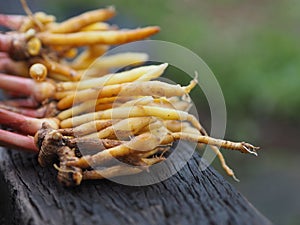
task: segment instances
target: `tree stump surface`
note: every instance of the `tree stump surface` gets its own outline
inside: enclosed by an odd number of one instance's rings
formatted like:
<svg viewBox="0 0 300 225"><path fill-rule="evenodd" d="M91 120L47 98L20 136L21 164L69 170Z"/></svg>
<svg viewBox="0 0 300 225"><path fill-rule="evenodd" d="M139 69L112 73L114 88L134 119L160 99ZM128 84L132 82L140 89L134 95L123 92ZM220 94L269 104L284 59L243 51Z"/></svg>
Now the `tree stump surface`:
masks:
<svg viewBox="0 0 300 225"><path fill-rule="evenodd" d="M37 155L17 152L4 149L0 149L0 223L5 224L31 225L48 224L68 225L101 224L115 225L120 224L199 224L203 225L208 224L220 225L225 224L233 224L240 225L247 224L268 225L272 223L262 215L229 183L211 167L203 171L198 170L200 158L196 152L185 166L175 175L164 181L153 185L137 187L121 185L108 180L84 181L79 187L71 188L63 188L56 180L57 171L52 168L42 168L37 164Z"/></svg>

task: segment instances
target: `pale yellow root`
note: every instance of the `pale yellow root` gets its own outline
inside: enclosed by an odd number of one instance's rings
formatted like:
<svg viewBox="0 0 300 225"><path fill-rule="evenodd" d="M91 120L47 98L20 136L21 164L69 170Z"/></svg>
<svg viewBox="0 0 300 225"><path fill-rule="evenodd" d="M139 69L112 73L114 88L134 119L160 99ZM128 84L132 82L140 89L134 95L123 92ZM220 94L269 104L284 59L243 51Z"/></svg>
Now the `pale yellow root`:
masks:
<svg viewBox="0 0 300 225"><path fill-rule="evenodd" d="M77 70L80 75L81 73L80 81L86 80L94 78L98 78L106 75L110 73L111 71L107 69L96 69L98 68L93 69L92 67L87 68L89 69Z"/></svg>
<svg viewBox="0 0 300 225"><path fill-rule="evenodd" d="M28 17L38 29L42 30L43 29L43 25L40 21L35 18L33 14L28 5L26 0L20 0L20 1L22 5L23 10L24 10Z"/></svg>
<svg viewBox="0 0 300 225"><path fill-rule="evenodd" d="M115 177L120 176L132 175L140 173L145 170L138 167L133 167L122 165L116 165L118 166L107 167L109 168L98 170L84 171L82 175L83 175L83 180L90 180L103 179Z"/></svg>
<svg viewBox="0 0 300 225"><path fill-rule="evenodd" d="M74 106L63 111L59 113L57 117L61 120L64 120L71 117L77 116L83 113L99 111L101 109L103 109L103 105L109 105L113 107L119 107L124 102L131 102L132 98L124 97L113 97L109 98L103 98L95 100L90 100ZM57 98L55 99L61 99L58 97L65 97L66 96L73 93L73 91L68 92L60 92L61 94L66 93L66 95L60 96L59 95L59 93L56 93L55 97Z"/></svg>
<svg viewBox="0 0 300 225"><path fill-rule="evenodd" d="M65 129L61 132L65 133L63 134L67 133L72 136L81 137L85 135L91 134L104 129L120 121L118 120L95 120L97 121L92 121L88 123L83 124L74 128L66 129Z"/></svg>
<svg viewBox="0 0 300 225"><path fill-rule="evenodd" d="M143 158L147 158L152 156L157 153L160 149L161 148L156 148L152 150L145 153L140 153L139 155Z"/></svg>
<svg viewBox="0 0 300 225"><path fill-rule="evenodd" d="M200 131L194 127L188 122L184 122L176 120L164 120L163 123L164 125L169 131L174 132L178 132L189 133L199 135L201 135Z"/></svg>
<svg viewBox="0 0 300 225"><path fill-rule="evenodd" d="M169 120L167 121L163 121L164 124L167 129L174 133L174 132L178 132L189 133L196 135L201 135L199 131L195 128L191 126L192 125L186 122L177 121L173 120L174 121ZM238 181L238 180L235 176L233 171L227 164L222 154L218 148L219 147L213 146L211 144L210 148L213 152L214 151L218 158L220 162L222 167L229 176L233 177L234 180ZM198 145L199 149L201 149L203 143L199 143L198 141ZM207 135L206 131L205 134L206 135Z"/></svg>
<svg viewBox="0 0 300 225"><path fill-rule="evenodd" d="M64 120L60 123L62 128L66 128L80 125L94 120L105 119L122 119L132 117L139 117L152 116L166 120L175 120L188 121L196 128L200 131L203 129L195 117L186 112L177 110L159 107L150 106L146 106L138 105L140 106L120 107L114 109L110 109L100 112L88 113L84 115L78 116Z"/></svg>
<svg viewBox="0 0 300 225"><path fill-rule="evenodd" d="M72 95L66 97L60 100L57 105L58 109L65 109L70 107L74 104L82 102L87 100L101 98L119 96L153 96L158 97L162 96L166 97L179 96L187 95L190 90L190 84L186 87L182 87L179 85L173 85L166 83L158 81L148 81L146 82L136 82L119 84L104 86L98 89L92 89L82 90Z"/></svg>
<svg viewBox="0 0 300 225"><path fill-rule="evenodd" d="M101 103L103 99L99 99L97 100L90 100L74 106L63 111L59 113L57 117L61 120L64 120L73 116L77 116L81 114L86 113L101 111L113 108L114 107L119 107L123 104L120 102L115 102ZM108 98L103 98L105 99L103 100L107 100ZM110 99L112 99L113 98L109 98Z"/></svg>
<svg viewBox="0 0 300 225"><path fill-rule="evenodd" d="M74 59L70 65L72 68L77 70L88 69L89 66L96 60L101 56L106 53L106 52L109 48L109 46L100 44L101 45L96 45L88 46L86 50L81 53L81 54Z"/></svg>
<svg viewBox="0 0 300 225"><path fill-rule="evenodd" d="M189 102L183 101L178 98L178 101L169 101L174 97L170 98L160 97L155 99L151 102L149 102L148 106L153 106L169 108L178 110L183 111L188 111L191 106L191 104Z"/></svg>
<svg viewBox="0 0 300 225"><path fill-rule="evenodd" d="M107 56L103 56L96 61L95 62L91 67L91 69L104 69L121 68L125 67L129 65L136 65L147 61L149 56L145 53L131 52L127 52L125 53L121 53L113 55Z"/></svg>
<svg viewBox="0 0 300 225"><path fill-rule="evenodd" d="M126 156L130 154L137 154L143 152L151 151L158 146L158 142L160 141L159 137L156 136L149 133L145 133L135 137L131 140L125 143L120 145L100 152L92 156L87 155L82 157L77 160L66 162L67 166L74 166L82 168L87 168L91 166L97 166L109 161L114 158Z"/></svg>
<svg viewBox="0 0 300 225"><path fill-rule="evenodd" d="M248 153L257 156L256 150L260 149L259 148L251 145L251 144L243 142L237 142L239 143L216 139L212 138L208 136L197 135L193 134L181 133L173 133L171 134L172 138L167 136L163 143L165 144L173 141L181 139L193 142L196 142L200 144L206 144L210 145L210 148L214 151L218 158L220 162L222 167L228 175L232 177L235 181L239 181L236 177L233 170L227 165L225 160L222 154L218 148L219 147L239 151L243 153ZM173 138L175 139L172 141L170 140Z"/></svg>
<svg viewBox="0 0 300 225"><path fill-rule="evenodd" d="M153 121L151 117L140 117L136 118L132 118L124 119L111 125L111 126L99 131L98 133L95 133L85 136L85 138L96 138L103 139L107 138L112 139L118 139L118 140L122 139L127 138L134 135L140 131L143 128L148 125Z"/></svg>
<svg viewBox="0 0 300 225"><path fill-rule="evenodd" d="M87 101L73 107L65 110L58 114L60 115L56 116L61 120L64 120L73 116L76 116L86 112L90 112L94 110L92 109L95 109L96 103L94 100L89 100L91 101Z"/></svg>
<svg viewBox="0 0 300 225"><path fill-rule="evenodd" d="M128 107L140 105L147 105L154 101L153 97L147 96L145 97L137 97L124 103L118 107Z"/></svg>
<svg viewBox="0 0 300 225"><path fill-rule="evenodd" d="M135 81L149 81L158 77L162 75L165 70L168 66L168 65L169 64L165 63L160 65L156 68L158 69L152 70L144 74Z"/></svg>
<svg viewBox="0 0 300 225"><path fill-rule="evenodd" d="M34 12L34 17L38 20L43 24L45 24L43 25L51 23L55 22L56 19L55 16L46 14L45 12L36 12L35 14Z"/></svg>
<svg viewBox="0 0 300 225"><path fill-rule="evenodd" d="M213 146L220 147L232 150L236 150L241 152L244 153L248 153L252 154L257 155L256 150L260 148L251 145L251 144L243 142L234 142L218 139L213 138L208 136L199 135L190 133L177 132L175 133L170 133L166 135L164 140L161 144L168 144L180 139L192 142L201 143Z"/></svg>
<svg viewBox="0 0 300 225"><path fill-rule="evenodd" d="M166 159L163 157L154 157L152 158L141 158L140 160L146 164L146 165L150 166L156 164L160 162L162 162Z"/></svg>
<svg viewBox="0 0 300 225"><path fill-rule="evenodd" d="M244 142L238 143L222 140L216 139L198 134L179 132L174 133L164 132L167 128L161 127L161 121L157 121L153 127L150 133L145 133L135 137L130 141L126 142L123 144L106 150L98 153L92 156L86 156L81 158L76 161L73 161L68 164L68 166L77 166L82 168L86 168L90 166L97 166L102 164L114 158L119 157L123 157L130 154L141 154L141 152L145 152L141 155L151 156L149 155L156 153L155 148L160 145L165 145L172 144L176 140L183 140L211 145L212 149L217 155L220 161L222 166L228 175L232 176L233 178L237 180L232 170L227 166L224 158L217 147L221 147L239 151L243 153L250 153L256 155L256 151L258 148ZM143 162L151 164L151 162L157 163L159 161L148 159L143 160ZM147 142L147 145L143 144Z"/></svg>
<svg viewBox="0 0 300 225"><path fill-rule="evenodd" d="M83 156L84 155L88 155L95 154L101 151L115 147L124 143L124 141L115 140L109 139L87 139L80 137L74 137L76 138L71 138L67 140L67 145L72 148L77 148ZM68 135L68 130L66 134ZM72 132L71 135L74 135ZM60 132L64 132L62 131L60 130Z"/></svg>
<svg viewBox="0 0 300 225"><path fill-rule="evenodd" d="M71 59L75 58L78 54L78 49L76 47L62 46L52 46L51 49L52 50L56 52L57 56L58 57L63 58L67 58Z"/></svg>
<svg viewBox="0 0 300 225"><path fill-rule="evenodd" d="M78 49L76 48L66 48L68 49L64 49L61 51L59 53L60 56L67 59L74 59L78 54Z"/></svg>
<svg viewBox="0 0 300 225"><path fill-rule="evenodd" d="M35 63L37 64L34 64L30 67L29 72L30 75L35 81L40 82L45 80L48 74L47 66L46 68L43 64L39 63Z"/></svg>
<svg viewBox="0 0 300 225"><path fill-rule="evenodd" d="M218 148L219 147L214 146L210 146L210 148L214 151L218 158L220 162L222 167L228 175L232 177L235 181L239 181L235 175L233 170L228 166L224 157Z"/></svg>
<svg viewBox="0 0 300 225"><path fill-rule="evenodd" d="M177 127L174 129L182 131L181 132L169 133L162 125L160 121L157 121L155 126L154 124L150 130L151 134L157 134L151 137L157 139L158 138L154 136L161 134L161 138L164 138L160 142L156 142L157 146L159 144L163 145L172 144L176 140L180 139L201 144L205 144L210 145L212 149L217 155L220 161L222 166L228 175L232 176L233 178L237 180L233 172L227 165L223 156L217 147L220 147L239 151L243 153L248 153L252 154L257 155L256 150L260 149L247 143L241 142L235 143L237 142L232 142L213 138L208 136L201 135L199 131L194 128L191 128L187 122L179 128ZM153 141L148 140L148 143Z"/></svg>
<svg viewBox="0 0 300 225"><path fill-rule="evenodd" d="M134 98L134 99L126 97L112 97L110 98L103 98L95 100L89 100L74 106L59 113L57 117L61 120L63 120L67 119L71 117L77 116L84 113L95 112L106 109L120 107L127 107L137 105L144 105L151 104L151 102L156 101L151 97L146 97ZM56 93L56 99L59 99L59 97L63 97L67 96L67 94L72 94L74 92L70 91L72 92L61 92L61 94L66 93L65 95L60 96L59 93Z"/></svg>
<svg viewBox="0 0 300 225"><path fill-rule="evenodd" d="M103 71L109 71L112 69L119 68L123 68L130 65L131 66L136 66L147 61L148 57L148 55L143 53L133 53L127 52L129 53L122 53L110 56L103 56L98 59L94 61L94 63L90 65L90 67L80 70L83 75L84 73L84 76L82 76L82 80L84 80L94 78L98 78L102 76ZM149 80L153 78L148 79Z"/></svg>
<svg viewBox="0 0 300 225"><path fill-rule="evenodd" d="M144 97L135 97L135 99L131 100L130 100L119 106L120 107L136 106L141 105L153 106L165 108L175 109L183 111L187 111L186 109L190 107L190 103L188 102L183 101L178 98L178 101L171 100L169 100L174 98L175 97L168 98L164 97L154 98L151 96L146 96Z"/></svg>
<svg viewBox="0 0 300 225"><path fill-rule="evenodd" d="M184 101L179 101L177 102L176 102L172 104L172 108L183 111L189 111L189 110L192 106L192 104L188 102Z"/></svg>
<svg viewBox="0 0 300 225"><path fill-rule="evenodd" d="M165 64L167 63L156 66L144 66L133 69L127 71L116 73L106 75L102 77L85 80L77 82L62 82L58 84L57 85L57 89L60 91L77 90L81 90L90 88L94 88L116 84L118 84L135 81L144 75L148 73L152 75L151 79L158 77L163 73L166 68L168 64Z"/></svg>
<svg viewBox="0 0 300 225"><path fill-rule="evenodd" d="M46 32L38 33L37 36L42 42L45 45L53 46L57 45L80 46L100 44L109 45L115 45L122 44L139 40L146 38L159 32L161 28L153 26L153 27L140 28L133 30L129 30L107 31L99 31L81 32L65 34L55 34Z"/></svg>
<svg viewBox="0 0 300 225"><path fill-rule="evenodd" d="M54 84L48 80L45 81L47 82L38 82L34 87L34 92L33 90L34 95L34 99L41 103L47 99L52 98L54 97L56 89L55 84Z"/></svg>
<svg viewBox="0 0 300 225"><path fill-rule="evenodd" d="M54 22L56 18L54 16L45 14L44 12L38 12L33 15L35 18L35 20L39 21L42 25L42 30L46 29L45 28L45 25L49 24ZM25 18L23 23L19 29L19 32L25 32L32 28L35 28L35 22L31 19L27 17L28 18Z"/></svg>
<svg viewBox="0 0 300 225"><path fill-rule="evenodd" d="M108 23L102 22L98 22L91 24L84 27L79 31L101 31L110 30L111 28L111 27Z"/></svg>
<svg viewBox="0 0 300 225"><path fill-rule="evenodd" d="M216 154L220 161L221 165L225 171L229 176L233 177L234 180L238 181L234 174L233 170L227 165L225 160L222 154L217 147L221 147L234 150L237 150L243 153L248 153L252 154L257 155L256 150L260 149L259 148L243 142L238 143L216 139L210 137L206 135L206 136L201 135L199 131L186 122L180 124L180 121L162 121L166 126L167 129L172 130L177 130L173 133L168 132L165 128L161 126L160 121L157 121L155 126L160 126L160 132L163 136L164 133L164 140L161 141L161 144L165 145L168 144L172 144L176 140L180 139L198 143L200 148L202 144L206 144L210 145L210 147ZM148 132L150 131L145 131Z"/></svg>
<svg viewBox="0 0 300 225"><path fill-rule="evenodd" d="M52 73L57 74L58 74L65 77L70 80L74 80L78 74L77 73L77 72L68 66L62 63L58 63L52 60L45 56L44 59L34 58L35 59L31 60L31 63L40 63L47 67L48 71L51 72L51 73L49 73L49 77L52 77L51 74Z"/></svg>
<svg viewBox="0 0 300 225"><path fill-rule="evenodd" d="M71 108L69 108L59 113L57 117L61 120L64 120L73 116L76 116L81 114L84 113L93 111L93 108L95 111L96 103L97 105L96 101L92 100L81 103L82 104L76 105Z"/></svg>
<svg viewBox="0 0 300 225"><path fill-rule="evenodd" d="M37 56L40 55L42 47L42 43L41 42L38 38L34 37L30 38L27 42L27 50L31 57Z"/></svg>
<svg viewBox="0 0 300 225"><path fill-rule="evenodd" d="M101 111L113 108L114 107L118 107L122 104L118 103L107 103L103 104L99 104L95 106L95 111Z"/></svg>
<svg viewBox="0 0 300 225"><path fill-rule="evenodd" d="M77 77L71 77L73 78L65 76L60 74L54 73L49 73L48 77L49 76L52 80L60 81L61 82L65 82L73 80L77 80Z"/></svg>
<svg viewBox="0 0 300 225"><path fill-rule="evenodd" d="M178 110L185 111L189 111L189 109L190 109L192 105L191 100L189 97L189 95L186 95L182 97L175 96L167 99L167 100L172 106L172 108L174 108Z"/></svg>
<svg viewBox="0 0 300 225"><path fill-rule="evenodd" d="M74 94L74 90L70 90L72 91L66 91L62 92L56 91L54 95L54 97L57 101L58 100L62 99L70 95ZM58 82L57 84L59 84ZM56 89L57 91L57 88Z"/></svg>
<svg viewBox="0 0 300 225"><path fill-rule="evenodd" d="M103 21L107 20L111 18L115 15L115 9L112 7L110 7L106 9L100 9L86 12L82 14L75 17L69 19L59 24L52 24L46 28L48 28L48 30L46 31L53 33L67 33L76 32L80 30L82 28L94 23Z"/></svg>
<svg viewBox="0 0 300 225"><path fill-rule="evenodd" d="M69 163L68 166L77 166L82 168L86 168L90 166L96 166L108 161L112 159L112 158L124 156L130 154L136 154L145 151L145 152L150 151L160 145L164 145L172 143L176 140L180 140L180 139L198 143L202 143L215 146L220 147L236 150L246 153L256 154L255 150L259 149L245 142L237 143L216 139L206 136L199 135L195 135L190 133L168 133L162 136L158 136L162 130L157 130L150 133L145 133L135 137L130 141L116 147L111 148L98 153L92 156L85 156L75 161ZM222 156L218 152L218 156L221 160L222 165L226 165ZM232 172L230 172L230 167L225 167L226 172L233 176ZM144 144L147 143L147 145Z"/></svg>

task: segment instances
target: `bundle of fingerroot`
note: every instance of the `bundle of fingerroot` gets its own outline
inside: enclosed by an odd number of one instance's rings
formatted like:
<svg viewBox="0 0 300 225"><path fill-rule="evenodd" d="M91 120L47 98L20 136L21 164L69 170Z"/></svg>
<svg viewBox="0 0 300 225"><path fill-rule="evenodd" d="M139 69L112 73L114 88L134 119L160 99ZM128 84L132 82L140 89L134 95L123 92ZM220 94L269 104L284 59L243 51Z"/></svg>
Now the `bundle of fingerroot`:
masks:
<svg viewBox="0 0 300 225"><path fill-rule="evenodd" d="M129 52L110 55L104 55L113 46L144 39L156 34L160 29L156 26L134 29L121 29L107 21L116 14L114 7L110 7L89 11L61 22L57 22L55 16L42 12L32 13L25 1L21 1L27 15L0 15L0 25L10 30L0 34L0 87L6 98L0 102L0 145L37 154L40 166L54 166L58 172L57 180L66 186L78 186L83 180L107 178L132 175L144 172L151 172L151 166L164 161L171 155L174 143L181 140L210 146L209 150L216 154L227 174L236 179L234 173L228 166L219 149L223 148L256 155L257 148L245 142L232 142L210 137L195 116L189 113L191 105L189 93L197 84L197 77L184 86L171 84L158 80L164 73L169 64L145 65L149 55L139 52ZM113 72L115 68L128 68L128 64L130 69Z"/></svg>

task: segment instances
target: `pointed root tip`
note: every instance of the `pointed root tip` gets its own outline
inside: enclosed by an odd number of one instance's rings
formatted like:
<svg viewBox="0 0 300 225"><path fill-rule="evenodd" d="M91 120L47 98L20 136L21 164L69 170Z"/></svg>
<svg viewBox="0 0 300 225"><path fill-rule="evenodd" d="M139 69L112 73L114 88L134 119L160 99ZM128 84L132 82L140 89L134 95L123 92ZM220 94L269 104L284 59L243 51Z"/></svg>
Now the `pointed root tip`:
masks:
<svg viewBox="0 0 300 225"><path fill-rule="evenodd" d="M239 182L241 181L233 174L232 175L232 179L233 177L234 181Z"/></svg>
<svg viewBox="0 0 300 225"><path fill-rule="evenodd" d="M197 71L195 71L195 76L193 80L197 83L198 83L198 79L199 75Z"/></svg>
<svg viewBox="0 0 300 225"><path fill-rule="evenodd" d="M162 68L162 70L165 70L168 66L170 64L166 63L162 63L164 64L161 64L158 66Z"/></svg>
<svg viewBox="0 0 300 225"><path fill-rule="evenodd" d="M153 35L159 32L160 32L161 28L158 26L150 26L143 29L147 29L151 31L152 32L148 32L151 33L151 35Z"/></svg>
<svg viewBox="0 0 300 225"><path fill-rule="evenodd" d="M197 82L197 77L196 77L192 80L191 81L189 85L184 87L185 89L186 94L190 93L191 90L197 85L198 81Z"/></svg>
<svg viewBox="0 0 300 225"><path fill-rule="evenodd" d="M241 181L235 176L235 175L232 169L230 169L227 165L225 168L223 167L227 173L228 175L232 177L234 181L239 182Z"/></svg>
<svg viewBox="0 0 300 225"><path fill-rule="evenodd" d="M248 153L252 154L256 156L258 156L257 150L261 149L259 148L261 147L256 147L250 144L246 143L243 142L242 145L244 150Z"/></svg>

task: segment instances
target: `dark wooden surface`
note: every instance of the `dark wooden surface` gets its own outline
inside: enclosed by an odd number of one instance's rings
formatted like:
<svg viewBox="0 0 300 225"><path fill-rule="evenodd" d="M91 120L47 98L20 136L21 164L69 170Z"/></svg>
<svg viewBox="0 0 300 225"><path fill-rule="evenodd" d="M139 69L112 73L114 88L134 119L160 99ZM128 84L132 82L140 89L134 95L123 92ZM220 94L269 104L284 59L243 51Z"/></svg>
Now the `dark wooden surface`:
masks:
<svg viewBox="0 0 300 225"><path fill-rule="evenodd" d="M37 164L36 155L0 149L0 181L1 185L0 204L0 223L5 224L81 224L199 224L237 224L266 225L271 223L262 215L230 184L211 167L202 172L198 168L199 156L195 155L179 173L161 183L149 186L137 187L125 186L106 180L84 182L80 187L72 188L65 188L56 182L56 171L51 168L42 168Z"/></svg>

